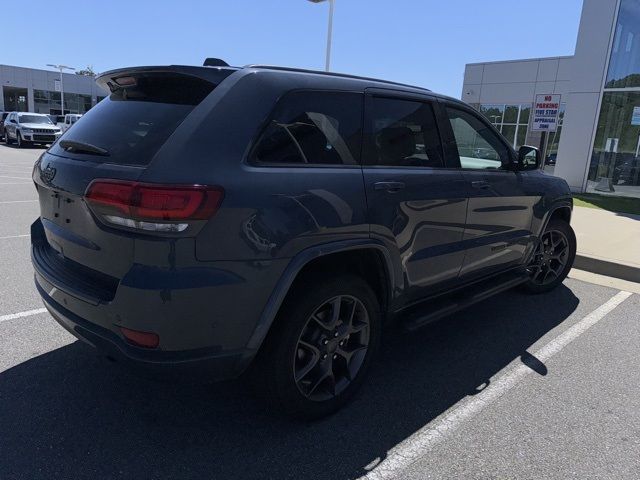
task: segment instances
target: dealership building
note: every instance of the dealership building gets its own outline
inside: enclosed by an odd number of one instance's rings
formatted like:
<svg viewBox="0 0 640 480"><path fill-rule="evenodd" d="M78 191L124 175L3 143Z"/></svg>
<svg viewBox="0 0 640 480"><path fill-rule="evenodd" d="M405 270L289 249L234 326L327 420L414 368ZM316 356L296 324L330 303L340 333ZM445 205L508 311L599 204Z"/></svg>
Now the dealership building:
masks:
<svg viewBox="0 0 640 480"><path fill-rule="evenodd" d="M640 197L640 0L584 0L575 54L570 56L468 64L465 70L462 99L482 112L505 136L516 147L525 144L539 146L544 150L545 170L566 179L573 191ZM538 131L533 120L542 99L557 100L558 106L556 120L548 131Z"/></svg>
<svg viewBox="0 0 640 480"><path fill-rule="evenodd" d="M83 113L87 111L109 93L97 86L94 77L73 74L63 73L61 83L61 74L57 71L43 70L4 65L0 65L0 111L24 111L58 115L62 114L61 101L61 85L64 93L64 113Z"/></svg>

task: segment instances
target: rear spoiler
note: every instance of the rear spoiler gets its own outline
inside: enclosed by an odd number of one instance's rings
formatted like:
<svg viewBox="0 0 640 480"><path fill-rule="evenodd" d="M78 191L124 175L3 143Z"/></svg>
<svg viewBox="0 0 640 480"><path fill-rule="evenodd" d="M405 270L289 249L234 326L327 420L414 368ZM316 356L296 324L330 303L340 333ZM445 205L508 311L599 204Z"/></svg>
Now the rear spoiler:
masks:
<svg viewBox="0 0 640 480"><path fill-rule="evenodd" d="M168 66L147 66L123 68L108 71L101 74L96 78L96 83L101 87L110 91L116 90L119 86L117 80L118 78L142 74L146 74L163 73L161 74L173 73L177 75L182 75L196 77L210 82L217 85L228 76L235 71L240 69L235 67L223 66L190 66L170 65Z"/></svg>

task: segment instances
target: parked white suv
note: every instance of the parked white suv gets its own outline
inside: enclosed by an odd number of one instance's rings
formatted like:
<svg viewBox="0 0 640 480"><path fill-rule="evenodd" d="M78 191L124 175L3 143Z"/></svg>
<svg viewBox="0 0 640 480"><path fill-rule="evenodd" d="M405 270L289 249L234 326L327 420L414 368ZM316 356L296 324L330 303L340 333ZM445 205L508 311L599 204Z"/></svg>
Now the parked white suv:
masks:
<svg viewBox="0 0 640 480"><path fill-rule="evenodd" d="M14 140L19 148L30 144L52 144L61 136L61 129L54 125L47 115L41 114L22 112L10 112L4 122L4 139L7 144L11 144Z"/></svg>
<svg viewBox="0 0 640 480"><path fill-rule="evenodd" d="M80 114L66 114L64 118L64 122L61 125L62 133L66 132L74 123L82 117L82 115Z"/></svg>

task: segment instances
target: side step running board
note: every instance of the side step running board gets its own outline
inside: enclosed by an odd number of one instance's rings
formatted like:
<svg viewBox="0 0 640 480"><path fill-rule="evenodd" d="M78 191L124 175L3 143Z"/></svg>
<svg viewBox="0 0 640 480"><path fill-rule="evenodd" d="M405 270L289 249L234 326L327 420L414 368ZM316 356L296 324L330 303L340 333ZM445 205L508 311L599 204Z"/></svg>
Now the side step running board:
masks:
<svg viewBox="0 0 640 480"><path fill-rule="evenodd" d="M511 273L505 276L492 277L462 290L457 291L428 300L413 307L406 313L401 321L405 329L412 331L472 305L504 291L508 290L527 281L528 275L524 273L515 274Z"/></svg>

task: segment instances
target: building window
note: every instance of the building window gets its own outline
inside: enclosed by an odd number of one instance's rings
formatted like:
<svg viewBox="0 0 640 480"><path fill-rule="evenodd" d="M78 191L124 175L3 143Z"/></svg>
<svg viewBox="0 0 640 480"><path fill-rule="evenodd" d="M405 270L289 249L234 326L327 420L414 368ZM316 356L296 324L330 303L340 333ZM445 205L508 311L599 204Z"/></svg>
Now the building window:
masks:
<svg viewBox="0 0 640 480"><path fill-rule="evenodd" d="M621 88L640 87L640 0L622 0L620 7L607 78L605 88Z"/></svg>
<svg viewBox="0 0 640 480"><path fill-rule="evenodd" d="M61 114L61 108L60 104L61 98L60 92L55 92L40 90L34 90L34 110L36 113L51 114L57 115Z"/></svg>
<svg viewBox="0 0 640 480"><path fill-rule="evenodd" d="M56 92L40 90L34 90L34 111L37 113L51 114L58 115L62 114L61 107L61 96L60 92ZM82 114L87 112L91 107L91 96L89 95L70 93L64 93L64 102L65 104L64 113L75 113Z"/></svg>
<svg viewBox="0 0 640 480"><path fill-rule="evenodd" d="M29 107L27 97L27 88L20 88L5 86L2 87L4 104L5 111L16 111L23 112L29 111Z"/></svg>
<svg viewBox="0 0 640 480"><path fill-rule="evenodd" d="M599 193L610 193L616 195L640 197L640 0L622 0L620 6L607 75L588 174L587 190Z"/></svg>
<svg viewBox="0 0 640 480"><path fill-rule="evenodd" d="M517 149L526 143L529 120L532 104L483 104L479 106L479 110L503 135L512 146Z"/></svg>
<svg viewBox="0 0 640 480"><path fill-rule="evenodd" d="M605 91L596 133L589 171L587 189L591 191L616 193L614 194L640 197L640 91L626 91L622 92L610 91Z"/></svg>
<svg viewBox="0 0 640 480"><path fill-rule="evenodd" d="M484 104L480 106L480 112L484 114L487 119L496 126L498 127L502 124L504 115L505 105Z"/></svg>

